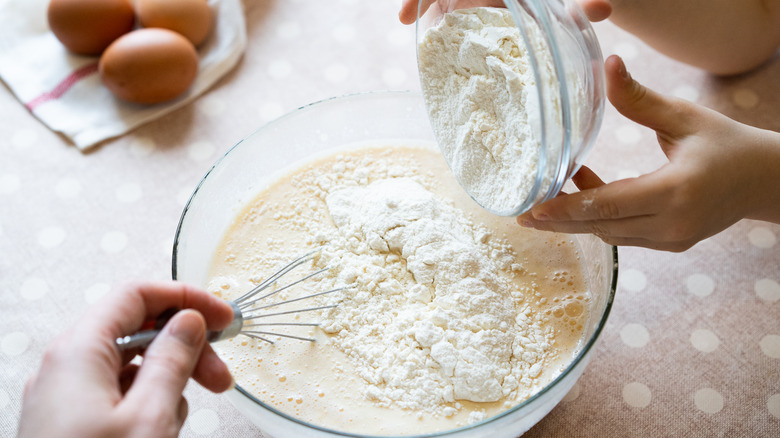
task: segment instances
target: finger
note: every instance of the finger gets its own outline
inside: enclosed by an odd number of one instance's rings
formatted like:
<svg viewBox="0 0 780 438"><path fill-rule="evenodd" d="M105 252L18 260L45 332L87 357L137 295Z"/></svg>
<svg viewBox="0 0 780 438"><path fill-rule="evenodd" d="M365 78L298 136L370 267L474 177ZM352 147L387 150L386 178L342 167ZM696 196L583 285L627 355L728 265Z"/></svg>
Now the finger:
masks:
<svg viewBox="0 0 780 438"><path fill-rule="evenodd" d="M139 369L138 365L134 364L129 364L124 367L120 373L119 378L119 384L120 392L124 395L128 391L132 384L136 376Z"/></svg>
<svg viewBox="0 0 780 438"><path fill-rule="evenodd" d="M233 379L227 366L218 356L210 345L206 344L199 360L193 372L193 377L200 385L209 390L216 393L220 393L233 387Z"/></svg>
<svg viewBox="0 0 780 438"><path fill-rule="evenodd" d="M639 238L651 240L657 237L658 229L657 221L654 216L641 216L624 219L608 220L580 221L538 221L531 219L523 220L521 225L543 231L550 231L571 234L593 234L602 239L623 238Z"/></svg>
<svg viewBox="0 0 780 438"><path fill-rule="evenodd" d="M581 166L577 173L572 177L572 180L579 190L586 190L598 187L605 184L603 182L592 170L585 166ZM529 211L517 217L518 224L528 227L532 227L531 223L534 219L532 211ZM557 197L567 196L568 194L561 190L556 196Z"/></svg>
<svg viewBox="0 0 780 438"><path fill-rule="evenodd" d="M615 246L628 246L641 247L656 250L675 252L682 252L690 248L693 244L684 242L663 242L650 239L625 237L608 237L606 238L600 238L606 243Z"/></svg>
<svg viewBox="0 0 780 438"><path fill-rule="evenodd" d="M551 199L525 213L521 219L531 219L539 221L584 221L617 219L656 214L662 210L675 179L665 177L668 173L665 167L655 172L638 177L620 180L590 189Z"/></svg>
<svg viewBox="0 0 780 438"><path fill-rule="evenodd" d="M605 185L605 184L598 175L589 168L583 165L578 171L572 178L572 180L580 191L584 190L593 189Z"/></svg>
<svg viewBox="0 0 780 438"><path fill-rule="evenodd" d="M185 421L189 411L188 402L185 397L181 396L178 406L177 415L178 424L178 428L181 429Z"/></svg>
<svg viewBox="0 0 780 438"><path fill-rule="evenodd" d="M605 61L605 70L607 81L607 96L615 108L623 115L629 119L654 130L664 136L671 138L678 138L691 134L694 128L691 122L691 105L681 99L670 98L652 91L631 78L622 59L616 55L612 55Z"/></svg>
<svg viewBox="0 0 780 438"><path fill-rule="evenodd" d="M23 391L23 398L28 398L30 393L35 387L38 376L38 375L40 371L33 373L27 380L24 386Z"/></svg>
<svg viewBox="0 0 780 438"><path fill-rule="evenodd" d="M198 361L205 343L205 322L203 316L193 310L184 310L177 313L167 324L145 352L144 359L132 385L122 403L130 409L137 409L141 411L148 409L156 409L173 417L176 413L171 411L178 405L182 392Z"/></svg>
<svg viewBox="0 0 780 438"><path fill-rule="evenodd" d="M116 338L137 331L144 322L155 317L169 308L194 309L204 316L208 328L215 330L222 330L233 320L233 309L224 301L206 292L181 282L151 282L130 285L120 292L106 297L97 305L92 308L84 323L89 329L84 331L97 333L100 337L113 343Z"/></svg>
<svg viewBox="0 0 780 438"><path fill-rule="evenodd" d="M413 24L416 20L418 16L418 0L404 0L401 6L399 13L399 18L402 24ZM437 0L424 0L422 6L422 10L420 14L424 14L427 9Z"/></svg>
<svg viewBox="0 0 780 438"><path fill-rule="evenodd" d="M598 22L606 19L612 14L612 7L608 0L579 0L580 6L588 19L593 22Z"/></svg>

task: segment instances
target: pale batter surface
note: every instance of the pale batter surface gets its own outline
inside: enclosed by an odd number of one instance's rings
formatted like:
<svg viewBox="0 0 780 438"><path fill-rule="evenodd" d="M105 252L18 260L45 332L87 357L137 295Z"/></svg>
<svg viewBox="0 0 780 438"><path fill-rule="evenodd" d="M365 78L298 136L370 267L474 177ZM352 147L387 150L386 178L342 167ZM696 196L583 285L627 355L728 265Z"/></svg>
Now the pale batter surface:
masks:
<svg viewBox="0 0 780 438"><path fill-rule="evenodd" d="M417 434L454 428L493 416L527 399L559 374L580 347L583 327L587 320L590 299L575 245L566 236L535 232L517 226L512 218L494 217L477 206L458 186L438 150L414 146L379 145L341 151L295 169L266 189L239 214L215 256L208 289L224 299L235 299L299 254L323 245L321 256L285 277L291 281L327 265L330 270L278 295L268 303L348 284L347 290L266 310L272 312L336 303L337 308L269 318L277 321L322 322L321 327L268 327L273 331L316 338L314 343L268 336L275 344L240 336L214 345L231 368L237 384L267 404L297 418L332 429L367 434ZM389 224L366 217L370 212L401 211L413 202L434 209L436 219L414 220L403 217ZM445 281L441 257L457 258L457 252L475 252L471 259L448 265L452 282ZM474 238L453 250L441 242L447 236ZM459 290L471 280L478 281L471 296ZM356 226L369 238L358 239L354 236ZM427 243L415 243L422 236L429 236ZM351 208L367 210L350 215ZM406 228L406 241L398 236Z"/></svg>

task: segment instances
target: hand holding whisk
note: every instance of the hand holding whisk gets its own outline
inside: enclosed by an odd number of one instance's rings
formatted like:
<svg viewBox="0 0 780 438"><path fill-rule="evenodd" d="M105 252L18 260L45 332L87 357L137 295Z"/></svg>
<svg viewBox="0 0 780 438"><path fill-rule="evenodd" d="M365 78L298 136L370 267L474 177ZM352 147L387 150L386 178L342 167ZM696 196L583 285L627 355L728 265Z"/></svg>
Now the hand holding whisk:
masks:
<svg viewBox="0 0 780 438"><path fill-rule="evenodd" d="M259 330L263 327L276 326L319 326L317 322L257 322L265 318L308 312L336 307L336 305L327 305L268 313L263 312L271 308L320 296L348 289L349 286L337 288L300 297L256 306L279 293L328 270L327 267L316 271L283 286L271 288L286 274L313 258L322 248L317 248L297 258L270 276L244 295L233 301L228 302L233 309L234 318L230 325L221 331L208 331L206 338L208 342L215 342L241 335L271 343L275 343L266 336L277 336L313 342L313 338L303 337L282 333ZM116 339L116 343L120 350L126 350L138 347L147 347L162 329L165 324L179 309L169 309L158 316L153 329L141 331L137 333Z"/></svg>

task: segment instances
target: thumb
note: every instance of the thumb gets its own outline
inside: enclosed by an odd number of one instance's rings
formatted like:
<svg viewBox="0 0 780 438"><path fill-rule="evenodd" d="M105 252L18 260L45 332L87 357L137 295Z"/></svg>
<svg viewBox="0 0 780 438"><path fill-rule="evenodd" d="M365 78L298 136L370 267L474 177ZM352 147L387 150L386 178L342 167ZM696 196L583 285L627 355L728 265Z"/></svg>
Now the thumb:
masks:
<svg viewBox="0 0 780 438"><path fill-rule="evenodd" d="M176 418L183 391L198 361L205 344L205 336L206 326L204 318L199 312L192 310L182 310L173 316L149 347L144 354L144 359L133 383L125 398L125 402L138 412L146 411L170 414L171 418Z"/></svg>
<svg viewBox="0 0 780 438"><path fill-rule="evenodd" d="M606 20L611 15L612 9L611 3L607 0L577 0L580 6L587 17L590 21L595 22Z"/></svg>
<svg viewBox="0 0 780 438"><path fill-rule="evenodd" d="M683 100L665 96L651 90L632 79L620 57L613 55L605 61L605 70L607 81L607 96L615 108L624 116L631 120L654 130L659 134L670 139L684 137L692 132L690 104Z"/></svg>

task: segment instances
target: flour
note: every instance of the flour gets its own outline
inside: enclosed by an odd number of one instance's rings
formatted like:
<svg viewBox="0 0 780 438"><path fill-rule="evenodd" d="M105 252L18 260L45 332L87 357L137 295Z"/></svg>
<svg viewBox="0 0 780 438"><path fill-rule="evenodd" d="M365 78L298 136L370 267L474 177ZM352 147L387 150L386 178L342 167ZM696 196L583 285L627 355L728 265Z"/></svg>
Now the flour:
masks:
<svg viewBox="0 0 780 438"><path fill-rule="evenodd" d="M441 150L458 181L477 203L496 214L514 215L527 198L535 196L533 189L538 177L541 191L550 185L552 165L545 167L544 159L550 160L556 157L542 157L540 110L537 92L537 83L525 45L509 11L502 8L480 8L456 10L443 16L441 23L427 31L418 47L418 56L422 87L433 129ZM557 123L560 132L560 121L556 116L557 97L551 56L538 27L528 18L524 26L537 59L541 80L550 86L545 111L547 123Z"/></svg>
<svg viewBox="0 0 780 438"><path fill-rule="evenodd" d="M292 326L272 330L317 340L310 343L281 338L274 344L238 336L214 346L229 366L238 386L264 403L301 421L354 434L392 436L435 433L493 417L533 396L560 374L579 350L584 326L589 317L587 287L573 242L550 234L518 230L513 220L497 217L473 205L450 173L436 146L382 144L349 147L300 165L260 192L237 216L215 254L206 290L224 299L236 299L299 254L324 245L321 256L290 274L289 281L327 266L328 271L277 294L279 302L350 284L355 287L305 301L312 306L337 304L337 308L268 318L268 322L321 322L320 327ZM274 309L293 310L303 306L298 301Z"/></svg>
<svg viewBox="0 0 780 438"><path fill-rule="evenodd" d="M485 229L472 224L463 212L438 198L413 179L399 177L378 180L366 185L352 185L331 190L326 197L328 210L339 231L337 236L330 238L323 252L322 262L331 268L321 287L351 284L356 292L330 298L341 303L325 316L320 328L333 335L333 343L353 360L359 374L368 384L364 395L382 405L450 415L458 409L457 401L493 402L506 397L524 399L544 385L535 379L551 355L552 331L530 307L512 280L523 272L507 244L495 238Z"/></svg>

